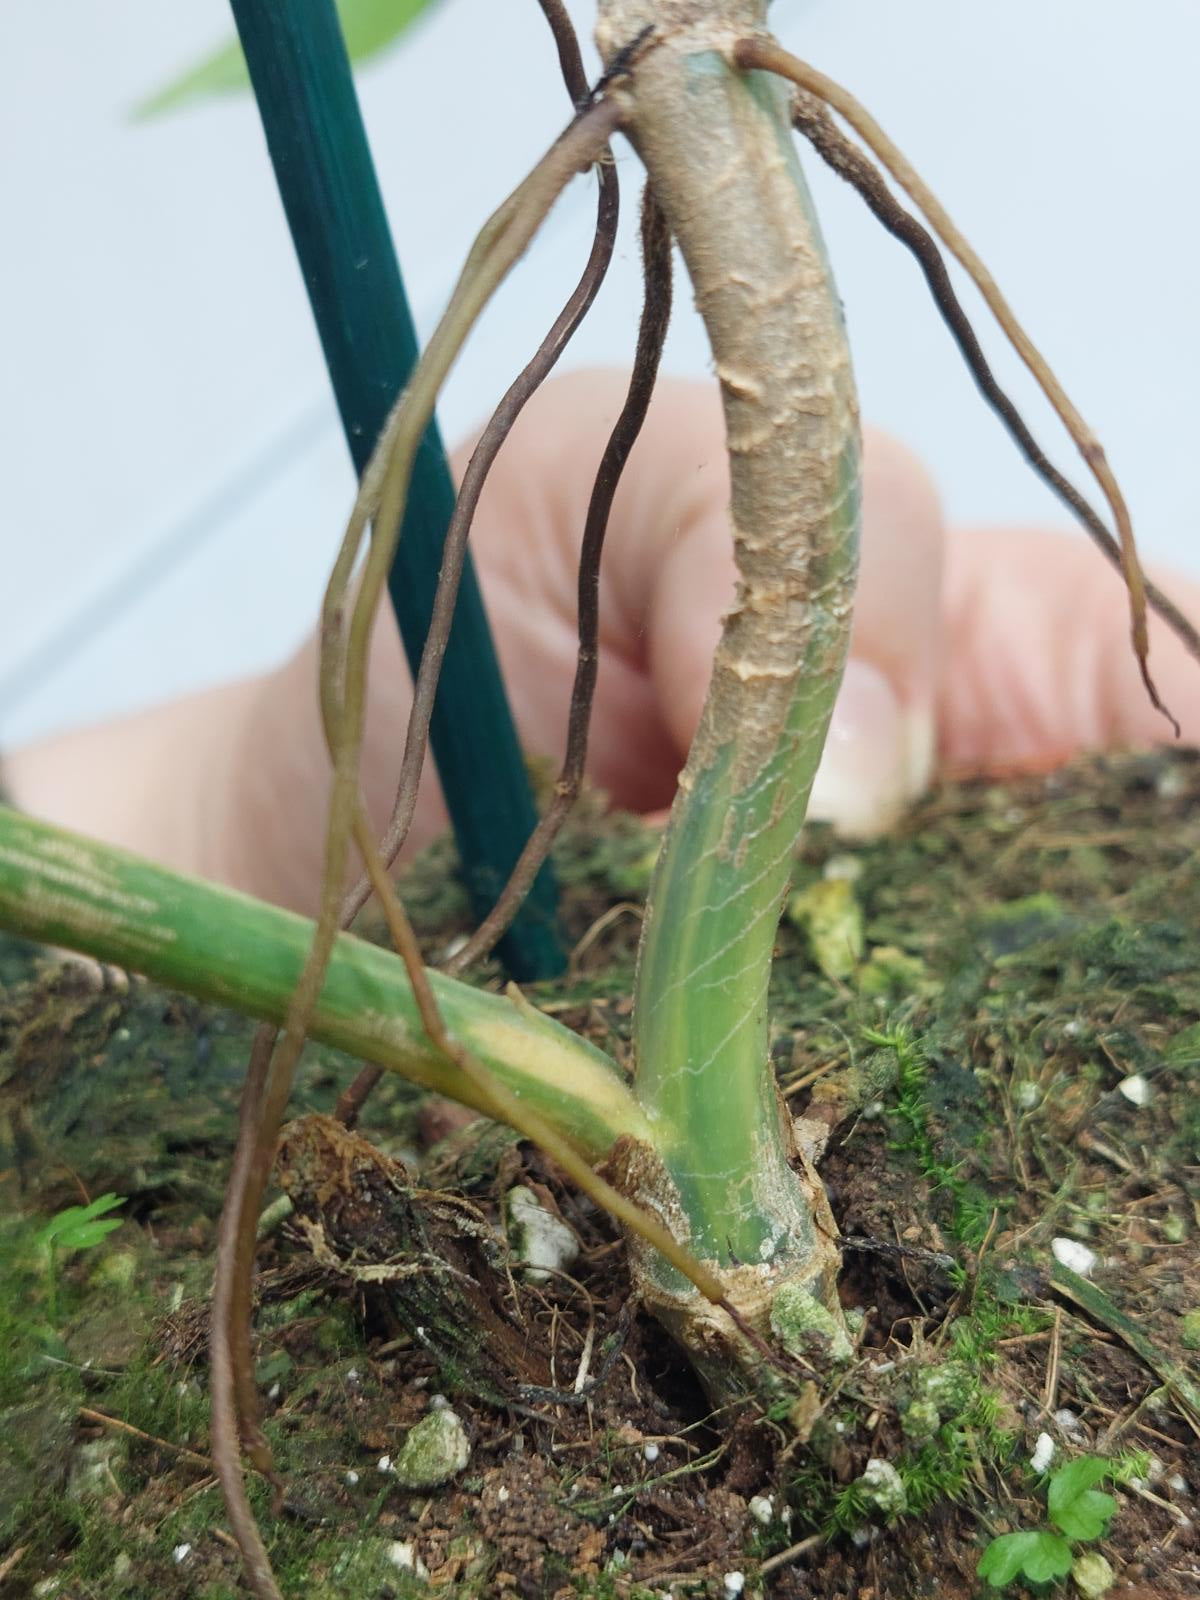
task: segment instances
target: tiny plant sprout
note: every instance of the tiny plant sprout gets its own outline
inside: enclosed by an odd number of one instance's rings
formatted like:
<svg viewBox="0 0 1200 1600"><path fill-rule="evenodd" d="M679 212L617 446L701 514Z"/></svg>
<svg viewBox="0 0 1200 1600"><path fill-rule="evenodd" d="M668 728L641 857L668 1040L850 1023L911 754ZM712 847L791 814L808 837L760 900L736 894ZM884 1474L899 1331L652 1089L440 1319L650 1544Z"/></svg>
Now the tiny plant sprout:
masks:
<svg viewBox="0 0 1200 1600"><path fill-rule="evenodd" d="M85 1205L70 1207L58 1213L38 1234L37 1242L46 1256L47 1306L50 1322L56 1322L58 1313L58 1264L61 1254L95 1247L111 1232L121 1225L121 1219L110 1214L124 1204L124 1200L113 1193L108 1193Z"/></svg>
<svg viewBox="0 0 1200 1600"><path fill-rule="evenodd" d="M1073 1546L1094 1542L1105 1535L1118 1507L1114 1497L1095 1486L1103 1481L1128 1482L1146 1468L1146 1456L1132 1456L1118 1460L1082 1455L1061 1465L1051 1476L1047 1487L1047 1517L1053 1528L1019 1531L999 1536L989 1543L978 1564L978 1573L991 1587L1002 1588L1019 1580L1041 1586L1072 1575L1081 1594L1099 1596L1112 1584L1112 1569L1099 1553L1073 1550Z"/></svg>

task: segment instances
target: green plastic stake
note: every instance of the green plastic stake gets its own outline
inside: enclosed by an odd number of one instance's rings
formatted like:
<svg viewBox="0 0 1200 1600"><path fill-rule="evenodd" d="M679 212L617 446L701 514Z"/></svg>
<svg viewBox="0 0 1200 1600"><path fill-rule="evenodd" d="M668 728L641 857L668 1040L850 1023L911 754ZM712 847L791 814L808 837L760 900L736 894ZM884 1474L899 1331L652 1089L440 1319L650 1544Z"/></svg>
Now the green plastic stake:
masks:
<svg viewBox="0 0 1200 1600"><path fill-rule="evenodd" d="M267 142L355 468L361 475L392 404L417 363L418 345L333 0L230 0ZM537 819L475 572L467 560L431 725L431 744L472 898L479 914L491 908ZM456 496L437 424L432 424L417 456L402 536L388 586L404 644L414 674L423 649L444 539ZM512 975L523 980L554 975L566 964L556 925L557 890L547 865L498 951Z"/></svg>

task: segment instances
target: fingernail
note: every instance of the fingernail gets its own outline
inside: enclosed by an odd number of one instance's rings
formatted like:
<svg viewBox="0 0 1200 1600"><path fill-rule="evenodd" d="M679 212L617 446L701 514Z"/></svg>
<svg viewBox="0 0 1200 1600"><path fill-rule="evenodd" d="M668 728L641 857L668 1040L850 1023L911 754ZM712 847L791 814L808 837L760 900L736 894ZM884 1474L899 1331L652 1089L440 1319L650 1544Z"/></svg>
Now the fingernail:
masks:
<svg viewBox="0 0 1200 1600"><path fill-rule="evenodd" d="M903 707L892 685L877 668L863 660L848 662L810 799L809 817L834 823L840 832L851 837L871 837L889 827L908 803L925 788L933 766L933 724L931 708Z"/></svg>

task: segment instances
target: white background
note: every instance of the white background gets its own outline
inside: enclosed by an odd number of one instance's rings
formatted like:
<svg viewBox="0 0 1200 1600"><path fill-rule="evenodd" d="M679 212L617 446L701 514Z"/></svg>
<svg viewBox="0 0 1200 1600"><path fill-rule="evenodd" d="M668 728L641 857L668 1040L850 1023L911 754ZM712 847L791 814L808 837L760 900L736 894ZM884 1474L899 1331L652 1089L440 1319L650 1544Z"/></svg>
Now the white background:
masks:
<svg viewBox="0 0 1200 1600"><path fill-rule="evenodd" d="M0 745L255 670L280 658L308 628L351 493L351 476L252 102L246 98L206 104L139 126L128 110L231 31L224 0L41 0L0 10ZM1183 0L776 0L772 19L783 41L859 94L921 170L982 254L1102 439L1125 483L1146 552L1200 572L1195 483L1200 321L1197 309L1200 5ZM426 334L476 227L558 131L567 105L534 0L446 0L402 47L360 74L360 91L410 291ZM1065 520L973 394L908 257L812 159L809 163L849 319L865 415L907 439L930 460L955 520ZM454 376L440 412L448 438L466 430L501 392L554 315L586 255L592 193L580 179L482 327ZM638 295L632 230L627 226L617 271L563 366L626 359ZM708 352L685 298L669 347L669 370L704 375ZM1026 414L1074 467L1038 402L1029 399ZM627 223L635 214L636 160L624 149ZM1003 355L996 365L1025 401L1030 393ZM569 7L588 30L592 0Z"/></svg>

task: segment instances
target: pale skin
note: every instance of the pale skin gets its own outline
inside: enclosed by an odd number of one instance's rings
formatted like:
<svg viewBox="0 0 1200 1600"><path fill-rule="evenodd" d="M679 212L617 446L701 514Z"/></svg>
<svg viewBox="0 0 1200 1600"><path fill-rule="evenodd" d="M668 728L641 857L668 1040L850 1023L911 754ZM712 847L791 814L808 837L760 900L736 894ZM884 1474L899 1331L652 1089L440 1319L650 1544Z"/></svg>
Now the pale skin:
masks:
<svg viewBox="0 0 1200 1600"><path fill-rule="evenodd" d="M869 429L866 436L862 566L850 661L812 806L853 833L877 831L926 786L936 767L983 772L1046 769L1081 750L1148 746L1171 739L1170 728L1146 699L1129 645L1127 599L1116 573L1082 537L1042 528L945 528L933 484L918 461L898 442ZM315 648L311 641L276 672L13 752L4 769L14 800L33 813L277 902L311 912L317 901L329 770L317 718ZM589 751L589 777L622 806L654 814L667 806L703 702L712 652L733 587L723 426L715 385L663 381L615 502L602 571L602 656ZM531 753L561 755L575 651L575 562L592 474L625 391L622 373L592 371L551 382L533 399L496 464L479 510L472 545L523 744ZM382 830L392 803L411 690L391 615L376 628L362 778L371 814ZM1200 671L1157 619L1151 621L1151 664L1162 696L1182 723L1184 741L1200 742ZM408 849L428 843L446 823L436 779L428 765ZM1157 579L1187 615L1200 620L1200 583L1162 572ZM470 447L453 459L460 474Z"/></svg>

